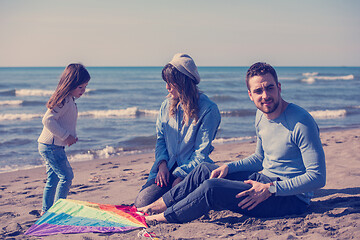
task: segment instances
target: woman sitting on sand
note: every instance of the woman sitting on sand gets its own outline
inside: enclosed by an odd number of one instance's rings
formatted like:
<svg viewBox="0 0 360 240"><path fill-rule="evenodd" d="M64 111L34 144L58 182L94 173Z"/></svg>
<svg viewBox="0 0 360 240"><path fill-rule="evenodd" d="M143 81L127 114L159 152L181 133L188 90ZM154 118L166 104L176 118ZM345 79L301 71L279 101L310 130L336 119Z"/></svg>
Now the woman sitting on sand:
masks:
<svg viewBox="0 0 360 240"><path fill-rule="evenodd" d="M169 93L166 100L162 103L156 123L156 127L157 139L155 153L155 162L152 167L147 181L140 191L135 201L135 207L142 207L150 204L159 198L174 186L180 182L197 166L203 162L214 162L208 157L214 148L211 144L216 134L221 118L217 105L213 102L204 94L199 92L197 85L200 81L200 77L193 59L189 55L180 53L175 55L171 61L162 69L162 77L166 84L166 88Z"/></svg>

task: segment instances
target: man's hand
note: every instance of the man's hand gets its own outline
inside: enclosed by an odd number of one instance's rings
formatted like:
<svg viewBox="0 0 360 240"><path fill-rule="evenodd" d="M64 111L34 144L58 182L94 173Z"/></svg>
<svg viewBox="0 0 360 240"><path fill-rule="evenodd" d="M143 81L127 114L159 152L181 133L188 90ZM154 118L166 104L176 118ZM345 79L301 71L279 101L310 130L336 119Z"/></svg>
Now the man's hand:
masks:
<svg viewBox="0 0 360 240"><path fill-rule="evenodd" d="M159 168L157 176L155 179L155 183L160 187L167 186L169 182L169 175L170 175L169 171L167 167L167 163L166 161L162 161L159 166Z"/></svg>
<svg viewBox="0 0 360 240"><path fill-rule="evenodd" d="M264 201L269 198L272 194L269 191L270 183L266 184L265 184L251 180L246 180L248 181L244 181L244 183L253 185L251 186L253 187L236 195L236 199L237 198L248 196L242 200L242 201L237 205L243 209L251 210L257 206L260 203Z"/></svg>
<svg viewBox="0 0 360 240"><path fill-rule="evenodd" d="M73 137L75 136L70 135L66 138L65 143L69 146L70 146L74 144L78 141L78 138Z"/></svg>
<svg viewBox="0 0 360 240"><path fill-rule="evenodd" d="M172 187L173 187L179 183L183 180L181 177L177 177L174 181L172 185Z"/></svg>
<svg viewBox="0 0 360 240"><path fill-rule="evenodd" d="M229 165L225 164L220 167L216 169L211 172L210 179L215 178L225 178L228 172L228 166Z"/></svg>

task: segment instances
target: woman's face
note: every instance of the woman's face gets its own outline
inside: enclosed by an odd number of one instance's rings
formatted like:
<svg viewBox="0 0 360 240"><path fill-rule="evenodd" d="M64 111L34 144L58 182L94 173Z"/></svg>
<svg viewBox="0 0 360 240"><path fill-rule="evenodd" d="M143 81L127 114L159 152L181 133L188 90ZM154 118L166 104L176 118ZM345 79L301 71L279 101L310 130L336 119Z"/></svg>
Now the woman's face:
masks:
<svg viewBox="0 0 360 240"><path fill-rule="evenodd" d="M174 86L170 83L166 82L166 88L173 99L175 99L179 98L179 93Z"/></svg>

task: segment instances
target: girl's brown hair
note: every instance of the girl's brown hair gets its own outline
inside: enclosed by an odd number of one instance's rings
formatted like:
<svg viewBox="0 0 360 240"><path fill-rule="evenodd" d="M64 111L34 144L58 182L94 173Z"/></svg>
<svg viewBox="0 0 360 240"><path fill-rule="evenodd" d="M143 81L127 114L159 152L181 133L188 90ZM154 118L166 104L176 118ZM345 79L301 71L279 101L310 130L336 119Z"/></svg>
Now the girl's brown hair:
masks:
<svg viewBox="0 0 360 240"><path fill-rule="evenodd" d="M183 121L186 125L189 125L192 118L195 123L198 121L198 116L199 108L198 104L199 98L199 91L197 86L193 80L184 74L179 71L171 64L166 64L162 71L162 77L164 81L172 85L176 89L179 94L179 99L171 99L169 114L170 116L174 117L177 111L179 103L181 103L184 112Z"/></svg>
<svg viewBox="0 0 360 240"><path fill-rule="evenodd" d="M90 76L88 72L82 64L74 64L74 63L68 65L63 72L60 78L60 80L55 91L54 92L47 103L47 108L52 109L56 106L64 104L65 98L69 95L71 91L75 89L80 85L89 82L90 78Z"/></svg>

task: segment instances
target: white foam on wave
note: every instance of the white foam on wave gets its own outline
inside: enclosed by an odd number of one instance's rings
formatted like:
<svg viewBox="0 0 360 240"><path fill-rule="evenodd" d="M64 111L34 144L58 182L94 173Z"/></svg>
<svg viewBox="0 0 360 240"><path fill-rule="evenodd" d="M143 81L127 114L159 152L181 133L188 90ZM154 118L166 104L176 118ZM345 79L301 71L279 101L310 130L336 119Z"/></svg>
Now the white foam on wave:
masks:
<svg viewBox="0 0 360 240"><path fill-rule="evenodd" d="M54 93L53 92L52 90L34 89L16 89L15 93L17 97L18 96L50 96Z"/></svg>
<svg viewBox="0 0 360 240"><path fill-rule="evenodd" d="M111 146L107 146L103 149L97 150L89 150L88 152L84 153L77 154L69 156L69 160L72 161L84 161L96 159L101 158L108 158L118 156L124 153L124 149L120 147L118 148L116 148Z"/></svg>
<svg viewBox="0 0 360 240"><path fill-rule="evenodd" d="M306 77L310 77L318 75L318 72L309 72L301 74Z"/></svg>
<svg viewBox="0 0 360 240"><path fill-rule="evenodd" d="M4 101L0 101L0 106L9 106L20 105L24 102L21 100L6 100Z"/></svg>
<svg viewBox="0 0 360 240"><path fill-rule="evenodd" d="M311 84L315 82L317 80L352 80L354 79L354 75L351 74L342 76L318 76L318 73L316 72L312 72L314 73L303 73L302 75L307 78L305 78L300 81L305 82Z"/></svg>
<svg viewBox="0 0 360 240"><path fill-rule="evenodd" d="M0 121L4 121L19 120L31 120L36 118L40 118L44 115L40 114L33 114L17 113L15 114L0 114Z"/></svg>
<svg viewBox="0 0 360 240"><path fill-rule="evenodd" d="M217 144L221 144L234 142L238 142L251 140L255 138L256 137L250 136L247 136L245 137L226 138L218 138L212 141L212 143Z"/></svg>
<svg viewBox="0 0 360 240"><path fill-rule="evenodd" d="M311 111L310 113L314 118L319 119L329 119L342 118L346 116L346 110L342 109L338 110L327 110Z"/></svg>
<svg viewBox="0 0 360 240"><path fill-rule="evenodd" d="M159 111L157 110L140 110L140 112L142 112L146 115L158 115L159 113Z"/></svg>
<svg viewBox="0 0 360 240"><path fill-rule="evenodd" d="M129 108L124 109L108 110L96 110L83 112L79 113L79 116L87 117L100 118L114 118L118 117L123 118L134 118L140 115L157 115L159 111L151 110L141 110L136 107L131 107Z"/></svg>
<svg viewBox="0 0 360 240"><path fill-rule="evenodd" d="M0 168L0 173L7 172L12 172L20 170L32 169L44 166L42 165L20 165L22 166L16 165L10 165L12 166L7 165L5 166Z"/></svg>
<svg viewBox="0 0 360 240"><path fill-rule="evenodd" d="M339 76L318 76L314 77L317 79L326 80L352 80L354 79L354 75L350 74L351 75Z"/></svg>
<svg viewBox="0 0 360 240"><path fill-rule="evenodd" d="M155 110L141 110L136 107L130 107L132 108L113 110L98 110L82 112L79 113L79 117L102 118L134 118L140 116L156 116L159 112ZM31 120L37 118L42 118L43 116L42 114L22 113L10 113L6 114L0 114L0 121L6 121L17 120L24 121ZM0 105L1 107L1 102Z"/></svg>
<svg viewBox="0 0 360 240"><path fill-rule="evenodd" d="M306 83L311 84L315 82L315 78L311 77L307 77L309 78L302 79L301 81Z"/></svg>

